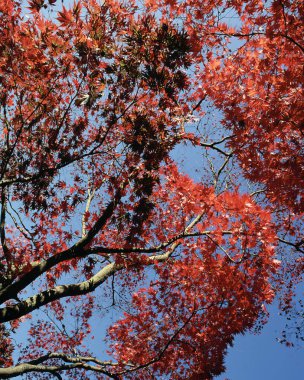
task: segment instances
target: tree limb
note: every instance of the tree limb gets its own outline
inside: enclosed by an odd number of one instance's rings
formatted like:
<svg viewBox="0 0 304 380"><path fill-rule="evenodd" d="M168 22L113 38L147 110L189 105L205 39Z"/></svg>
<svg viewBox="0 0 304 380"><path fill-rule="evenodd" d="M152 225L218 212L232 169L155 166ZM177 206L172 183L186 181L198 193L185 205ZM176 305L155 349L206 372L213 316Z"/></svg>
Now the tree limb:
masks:
<svg viewBox="0 0 304 380"><path fill-rule="evenodd" d="M103 374L110 378L118 380L120 376L113 374L99 366L92 365L76 360L70 364L52 365L41 365L37 364L37 365L27 363L21 364L11 367L4 368L0 368L0 378L3 379L13 378L26 373L35 372L44 372L42 373L48 372L52 374L61 380L61 376L57 373L60 371L64 371L79 368L77 369L82 369L89 370Z"/></svg>
<svg viewBox="0 0 304 380"><path fill-rule="evenodd" d="M64 285L60 285L37 294L25 300L14 305L8 306L0 309L0 323L7 322L21 317L47 304L56 300L71 296L84 295L93 291L111 276L126 267L122 264L110 263L102 269L88 280L76 284ZM152 265L157 262L163 262L169 259L172 254L181 243L179 239L173 243L168 251L162 254L151 256L145 265ZM186 233L202 218L202 213L192 221L185 230ZM132 266L137 264L136 262Z"/></svg>
<svg viewBox="0 0 304 380"><path fill-rule="evenodd" d="M72 259L76 257L82 257L88 254L83 249L97 234L104 226L112 215L118 203L122 196L121 189L118 189L114 198L108 205L100 217L95 224L86 235L70 248L55 255L35 266L27 273L14 283L8 286L0 292L0 303L2 303L9 299L13 298L22 290L36 279L42 274L60 262Z"/></svg>

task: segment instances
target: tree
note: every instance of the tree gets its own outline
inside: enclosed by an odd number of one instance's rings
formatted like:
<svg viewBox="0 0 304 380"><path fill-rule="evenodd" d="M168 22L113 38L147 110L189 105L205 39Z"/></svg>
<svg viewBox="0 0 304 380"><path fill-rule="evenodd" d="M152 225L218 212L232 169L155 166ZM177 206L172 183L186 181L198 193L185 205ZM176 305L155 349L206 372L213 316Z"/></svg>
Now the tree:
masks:
<svg viewBox="0 0 304 380"><path fill-rule="evenodd" d="M266 304L279 296L283 313L301 316L293 307L293 292L303 273L303 183L304 179L303 114L303 31L304 3L296 0L248 1L163 0L151 1L88 0L60 6L55 1L33 0L28 2L0 0L0 103L1 111L0 174L1 204L0 229L1 241L0 378L29 374L30 378L54 378L112 379L210 379L224 371L223 359L236 334L259 328L267 321ZM107 329L108 354L105 358L96 357L88 342L92 339L91 325L94 318L103 316L106 310L115 310L117 319ZM200 171L194 175L187 174L191 162L200 153ZM28 340L15 345L14 333L26 328ZM100 345L106 332L99 330L93 333ZM297 338L304 339L298 326ZM178 153L183 149L184 163ZM285 333L284 341L291 344Z"/></svg>

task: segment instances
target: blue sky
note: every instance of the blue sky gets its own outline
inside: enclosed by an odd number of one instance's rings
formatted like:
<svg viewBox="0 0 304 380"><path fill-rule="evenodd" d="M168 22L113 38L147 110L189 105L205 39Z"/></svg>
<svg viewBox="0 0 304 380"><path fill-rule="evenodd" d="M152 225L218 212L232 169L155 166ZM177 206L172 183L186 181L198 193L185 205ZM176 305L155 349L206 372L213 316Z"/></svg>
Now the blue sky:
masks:
<svg viewBox="0 0 304 380"><path fill-rule="evenodd" d="M300 380L304 378L304 347L299 347L289 348L277 342L276 338L280 336L280 332L284 326L284 319L278 315L278 309L274 306L270 308L271 313L269 322L259 335L248 334L236 337L235 344L230 349L226 358L226 364L227 370L225 374L216 378L216 380L223 380L227 378L230 380L289 380Z"/></svg>

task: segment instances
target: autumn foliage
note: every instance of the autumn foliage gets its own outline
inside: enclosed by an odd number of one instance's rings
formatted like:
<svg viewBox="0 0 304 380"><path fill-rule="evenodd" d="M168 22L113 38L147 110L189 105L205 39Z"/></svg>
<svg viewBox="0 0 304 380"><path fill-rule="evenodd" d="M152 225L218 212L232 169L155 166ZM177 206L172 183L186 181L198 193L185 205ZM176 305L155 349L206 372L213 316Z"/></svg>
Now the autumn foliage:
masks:
<svg viewBox="0 0 304 380"><path fill-rule="evenodd" d="M11 378L23 374L29 378L134 379L211 379L225 371L224 357L236 334L259 330L267 320L267 307L277 296L282 310L295 324L296 336L289 336L288 327L281 340L291 346L293 338L304 339L299 328L301 312L296 308L295 288L303 275L304 150L303 75L304 53L303 28L304 4L301 0L246 1L164 0L122 1L118 0L65 2L40 0L24 1L0 0L0 188L1 204L0 227L1 246L0 251L0 378Z"/></svg>

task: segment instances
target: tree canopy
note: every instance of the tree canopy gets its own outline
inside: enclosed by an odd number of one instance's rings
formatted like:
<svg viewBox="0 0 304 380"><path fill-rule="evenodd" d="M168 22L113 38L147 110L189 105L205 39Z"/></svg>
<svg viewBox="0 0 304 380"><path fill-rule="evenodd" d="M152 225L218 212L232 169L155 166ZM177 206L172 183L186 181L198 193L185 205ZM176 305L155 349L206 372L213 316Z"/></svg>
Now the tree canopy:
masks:
<svg viewBox="0 0 304 380"><path fill-rule="evenodd" d="M304 2L299 0L207 0L92 0L68 2L38 0L24 1L0 0L0 189L1 203L0 226L0 378L12 378L22 374L31 379L73 379L211 379L225 371L224 358L236 335L251 330L259 330L267 320L267 306L277 297L281 308L293 325L282 333L282 342L292 346L294 339L303 340L303 305L294 297L295 289L302 279L304 260L303 214L304 210L304 128L303 75L304 53ZM104 357L97 356L93 345L108 346ZM20 331L28 337L18 341Z"/></svg>

